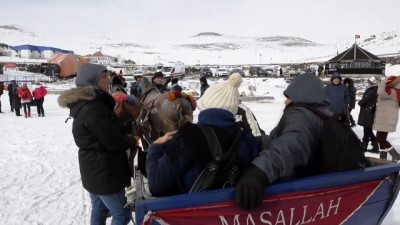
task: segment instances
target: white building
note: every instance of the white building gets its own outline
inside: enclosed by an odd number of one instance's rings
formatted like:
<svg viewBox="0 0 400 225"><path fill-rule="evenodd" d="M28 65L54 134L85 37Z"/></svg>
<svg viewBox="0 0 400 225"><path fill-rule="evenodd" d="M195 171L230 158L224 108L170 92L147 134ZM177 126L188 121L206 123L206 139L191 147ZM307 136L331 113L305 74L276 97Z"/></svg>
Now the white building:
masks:
<svg viewBox="0 0 400 225"><path fill-rule="evenodd" d="M105 55L100 51L98 51L91 55L86 55L85 58L91 63L105 65L110 65L114 63L116 59L116 58L111 56Z"/></svg>

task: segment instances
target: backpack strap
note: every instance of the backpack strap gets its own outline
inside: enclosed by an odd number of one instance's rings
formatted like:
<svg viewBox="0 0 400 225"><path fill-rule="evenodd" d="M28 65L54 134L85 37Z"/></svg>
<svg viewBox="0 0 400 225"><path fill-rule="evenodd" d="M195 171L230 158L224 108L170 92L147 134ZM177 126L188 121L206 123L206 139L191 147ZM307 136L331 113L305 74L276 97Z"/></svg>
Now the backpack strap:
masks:
<svg viewBox="0 0 400 225"><path fill-rule="evenodd" d="M234 140L234 141L229 149L226 153L223 152L219 141L213 129L208 125L199 125L199 127L206 139L212 156L212 161L207 164L203 169L190 189L189 193L202 191L205 190L213 185L217 176L218 170L223 162L227 162L233 165L237 154L236 147L239 141L243 131L240 130Z"/></svg>

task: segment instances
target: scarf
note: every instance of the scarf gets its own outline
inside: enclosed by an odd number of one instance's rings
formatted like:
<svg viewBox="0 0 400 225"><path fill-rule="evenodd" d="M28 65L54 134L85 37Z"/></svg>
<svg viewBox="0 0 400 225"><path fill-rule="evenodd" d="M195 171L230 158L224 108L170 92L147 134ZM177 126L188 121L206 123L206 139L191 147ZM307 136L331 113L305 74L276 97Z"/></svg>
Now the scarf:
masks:
<svg viewBox="0 0 400 225"><path fill-rule="evenodd" d="M387 78L385 92L389 95L391 94L392 88L395 92L396 90L397 100L400 107L400 89L393 87L400 81L397 76L390 76Z"/></svg>

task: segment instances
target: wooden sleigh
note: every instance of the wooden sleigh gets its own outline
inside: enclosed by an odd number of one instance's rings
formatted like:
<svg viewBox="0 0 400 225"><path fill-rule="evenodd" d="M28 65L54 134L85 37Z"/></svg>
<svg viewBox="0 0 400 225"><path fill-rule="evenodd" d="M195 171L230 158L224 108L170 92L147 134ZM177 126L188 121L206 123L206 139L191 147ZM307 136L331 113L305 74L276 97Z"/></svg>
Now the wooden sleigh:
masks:
<svg viewBox="0 0 400 225"><path fill-rule="evenodd" d="M263 203L259 209L252 211L242 210L234 204L234 188L155 198L151 197L146 190L146 179L141 175L140 171L136 171L136 201L135 208L136 224L169 224L173 225L190 224L224 225L275 224L297 225L302 224L331 224L372 225L381 224L383 220L391 208L397 197L400 186L399 172L400 164L390 162L369 157L372 166L365 169L334 173L280 182L266 187Z"/></svg>

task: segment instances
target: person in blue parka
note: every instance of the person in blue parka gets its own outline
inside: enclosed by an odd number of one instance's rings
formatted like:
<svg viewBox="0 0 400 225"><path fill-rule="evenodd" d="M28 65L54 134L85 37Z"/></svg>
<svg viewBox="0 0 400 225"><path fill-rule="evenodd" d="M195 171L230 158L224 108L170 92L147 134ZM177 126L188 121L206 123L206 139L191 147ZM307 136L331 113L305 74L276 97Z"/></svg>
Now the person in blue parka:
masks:
<svg viewBox="0 0 400 225"><path fill-rule="evenodd" d="M342 83L342 78L338 72L334 72L331 77L331 84L326 85L326 93L329 99L330 107L331 111L336 114L348 114L348 106L350 102L350 97L348 89L346 85Z"/></svg>

